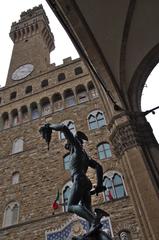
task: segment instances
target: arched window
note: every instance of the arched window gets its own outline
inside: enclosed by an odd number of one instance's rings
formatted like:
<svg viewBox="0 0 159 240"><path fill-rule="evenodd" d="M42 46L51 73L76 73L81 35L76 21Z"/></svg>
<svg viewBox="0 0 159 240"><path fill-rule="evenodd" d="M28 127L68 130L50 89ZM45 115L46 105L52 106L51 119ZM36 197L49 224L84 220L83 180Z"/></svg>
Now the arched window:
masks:
<svg viewBox="0 0 159 240"><path fill-rule="evenodd" d="M76 131L75 125L73 121L71 120L67 120L62 123L67 126L74 135L75 135ZM63 133L64 132L60 132L60 138L61 140L65 139L65 137Z"/></svg>
<svg viewBox="0 0 159 240"><path fill-rule="evenodd" d="M66 154L63 159L64 163L64 168L65 170L69 170L70 168L70 163L71 157L70 159L70 154Z"/></svg>
<svg viewBox="0 0 159 240"><path fill-rule="evenodd" d="M65 74L64 73L60 73L58 76L58 80L59 82L65 80L66 78Z"/></svg>
<svg viewBox="0 0 159 240"><path fill-rule="evenodd" d="M19 204L16 202L12 202L10 203L6 206L4 213L3 226L4 227L5 227L13 225L18 223L19 211Z"/></svg>
<svg viewBox="0 0 159 240"><path fill-rule="evenodd" d="M119 235L119 239L122 240L131 240L131 236L129 231L125 230L121 231L120 231Z"/></svg>
<svg viewBox="0 0 159 240"><path fill-rule="evenodd" d="M63 188L62 192L63 194L62 193L63 201L63 205L64 207L63 208L65 213L67 210L67 205L70 192L72 184L72 182L70 181L66 184L65 185Z"/></svg>
<svg viewBox="0 0 159 240"><path fill-rule="evenodd" d="M18 153L23 151L23 147L24 143L23 139L19 138L20 139L16 139L13 141L12 150L12 154Z"/></svg>
<svg viewBox="0 0 159 240"><path fill-rule="evenodd" d="M54 111L57 111L63 109L63 106L62 97L60 93L55 93L52 98Z"/></svg>
<svg viewBox="0 0 159 240"><path fill-rule="evenodd" d="M9 128L10 124L9 123L9 116L7 112L6 112L2 114L2 128L5 129Z"/></svg>
<svg viewBox="0 0 159 240"><path fill-rule="evenodd" d="M48 86L48 80L46 79L41 82L41 87L43 88Z"/></svg>
<svg viewBox="0 0 159 240"><path fill-rule="evenodd" d="M105 124L106 126L106 123L104 115L102 111L94 111L90 113L88 117L88 121L89 129L96 129L104 126Z"/></svg>
<svg viewBox="0 0 159 240"><path fill-rule="evenodd" d="M80 103L84 102L88 100L87 92L85 86L83 85L78 85L76 88L76 93L78 100L79 104Z"/></svg>
<svg viewBox="0 0 159 240"><path fill-rule="evenodd" d="M119 199L125 197L127 195L122 175L120 173L113 171L108 171L104 176L104 185L106 188L105 195L105 199L106 201L110 201L114 199Z"/></svg>
<svg viewBox="0 0 159 240"><path fill-rule="evenodd" d="M35 103L33 103L30 105L31 111L31 116L32 120L37 119L40 115L38 110L37 103L33 102Z"/></svg>
<svg viewBox="0 0 159 240"><path fill-rule="evenodd" d="M19 182L19 172L14 172L12 175L12 182L13 186L14 184L18 184Z"/></svg>
<svg viewBox="0 0 159 240"><path fill-rule="evenodd" d="M21 114L22 122L24 122L28 120L29 120L28 111L28 110L27 106L22 106L21 109Z"/></svg>
<svg viewBox="0 0 159 240"><path fill-rule="evenodd" d="M99 144L97 148L98 152L98 156L100 160L107 159L111 157L112 155L109 143L103 143Z"/></svg>
<svg viewBox="0 0 159 240"><path fill-rule="evenodd" d="M83 73L83 69L81 67L77 67L74 69L75 75L78 75Z"/></svg>
<svg viewBox="0 0 159 240"><path fill-rule="evenodd" d="M19 122L19 118L17 109L13 109L15 110L12 110L11 114L12 118L12 126L16 126Z"/></svg>
<svg viewBox="0 0 159 240"><path fill-rule="evenodd" d="M42 116L46 115L51 113L51 107L49 98L46 97L44 98L40 101L42 112Z"/></svg>
<svg viewBox="0 0 159 240"><path fill-rule="evenodd" d="M68 89L64 91L64 95L65 105L67 107L74 106L76 103L74 94L72 90L70 89Z"/></svg>
<svg viewBox="0 0 159 240"><path fill-rule="evenodd" d="M10 100L12 100L16 98L17 93L15 91L11 93L10 96Z"/></svg>
<svg viewBox="0 0 159 240"><path fill-rule="evenodd" d="M25 90L25 93L28 94L32 92L32 86L30 85L31 86L27 86Z"/></svg>
<svg viewBox="0 0 159 240"><path fill-rule="evenodd" d="M95 88L92 82L93 81L90 81L87 86L89 93L90 98L93 99L97 97L98 95L97 89Z"/></svg>

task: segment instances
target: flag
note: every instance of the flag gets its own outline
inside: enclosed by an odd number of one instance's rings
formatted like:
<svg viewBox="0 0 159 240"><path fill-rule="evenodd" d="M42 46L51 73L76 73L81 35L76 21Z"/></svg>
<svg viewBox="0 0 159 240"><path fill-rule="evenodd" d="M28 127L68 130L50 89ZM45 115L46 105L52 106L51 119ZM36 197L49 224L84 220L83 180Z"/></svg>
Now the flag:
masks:
<svg viewBox="0 0 159 240"><path fill-rule="evenodd" d="M56 195L56 198L53 203L52 206L52 207L54 210L58 209L59 205L59 200L60 196L59 189Z"/></svg>
<svg viewBox="0 0 159 240"><path fill-rule="evenodd" d="M113 200L113 196L110 190L108 190L108 197L111 202Z"/></svg>

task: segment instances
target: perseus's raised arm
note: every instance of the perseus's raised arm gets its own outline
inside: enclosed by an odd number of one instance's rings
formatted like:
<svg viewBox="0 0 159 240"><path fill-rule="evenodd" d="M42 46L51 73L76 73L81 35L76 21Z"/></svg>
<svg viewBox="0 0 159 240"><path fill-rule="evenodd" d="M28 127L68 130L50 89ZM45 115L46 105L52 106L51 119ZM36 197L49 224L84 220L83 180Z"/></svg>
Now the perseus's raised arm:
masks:
<svg viewBox="0 0 159 240"><path fill-rule="evenodd" d="M71 144L75 144L76 146L76 141L72 133L66 125L62 124L53 124L47 123L49 124L45 124L43 127L39 128L41 129L39 130L43 137L46 141L48 143L48 147L51 139L52 130L59 131L63 132L65 137Z"/></svg>
<svg viewBox="0 0 159 240"><path fill-rule="evenodd" d="M53 130L58 131L64 132L63 133L65 137L71 144L75 144L75 139L72 133L68 127L66 125L62 124L50 124L50 128Z"/></svg>

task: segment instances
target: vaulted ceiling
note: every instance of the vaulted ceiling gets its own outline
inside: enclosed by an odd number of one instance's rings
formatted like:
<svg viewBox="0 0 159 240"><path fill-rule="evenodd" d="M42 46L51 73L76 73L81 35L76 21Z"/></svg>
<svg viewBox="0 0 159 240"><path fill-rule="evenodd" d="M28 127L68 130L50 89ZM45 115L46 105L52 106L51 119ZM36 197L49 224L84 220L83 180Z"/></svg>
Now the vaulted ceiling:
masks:
<svg viewBox="0 0 159 240"><path fill-rule="evenodd" d="M158 29L159 17L159 0L153 0L102 0L47 0L47 1L71 37L77 48L81 48L94 67L101 74L102 69L98 68L99 60L97 56L99 54L104 63L114 86L127 106L130 106L135 109L140 108L141 92L147 77L153 68L158 63L159 57L159 33ZM103 79L104 84L106 84L107 79Z"/></svg>

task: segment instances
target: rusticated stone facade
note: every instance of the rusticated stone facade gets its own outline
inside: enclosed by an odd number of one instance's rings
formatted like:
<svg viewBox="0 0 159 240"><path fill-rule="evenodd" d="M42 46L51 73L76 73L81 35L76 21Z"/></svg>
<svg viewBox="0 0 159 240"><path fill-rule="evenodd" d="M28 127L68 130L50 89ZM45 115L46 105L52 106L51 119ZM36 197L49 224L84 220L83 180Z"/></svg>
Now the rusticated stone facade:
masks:
<svg viewBox="0 0 159 240"><path fill-rule="evenodd" d="M64 148L65 140L61 140L58 132L53 133L49 152L46 144L42 139L39 133L39 129L44 123L49 122L57 123L71 120L75 125L76 130L84 131L88 137L89 141L85 145L87 152L103 166L104 176L108 173L109 177L113 172L120 173L124 190L124 196L120 197L114 197L107 202L103 193L93 197L93 206L98 206L110 213L110 225L112 228L112 235L116 239L123 239L119 236L122 231L128 232L129 239L136 240L143 240L142 233L140 230L133 203L130 196L129 182L125 178L125 171L120 159L115 156L111 144L110 147L111 155L107 158L100 160L97 151L99 144L104 143L109 143L109 130L107 127L107 117L101 99L93 85L93 79L86 66L81 59L77 59L73 60L70 58L65 59L62 65L58 66L46 64L42 66L43 71L33 72L25 78L15 81L11 79L13 67L29 63L34 64L34 58L29 57L28 62L23 56L23 44L27 44L26 43L23 38L14 42L14 49L6 86L0 90L0 115L1 119L0 124L1 129L0 132L0 240L10 240L14 239L19 240L40 240L47 239L47 232L59 232L72 221L76 223L75 219L76 217L64 212L62 205L53 214L52 203L56 196L58 188L60 192L60 201L63 202L63 188L70 179L69 172L65 170L63 158L67 152ZM90 129L88 116L92 111L101 112L106 120L102 127L94 129ZM18 202L18 215L16 221L12 224L6 224L8 220L6 215L7 207L12 202ZM27 40L28 47L32 47L31 53L36 57L34 45L42 43L42 36L38 32L25 36L25 40ZM39 17L45 15L41 6L25 13L27 16L23 23L30 24L38 11ZM20 150L12 147L16 139L21 139L23 145ZM68 96L66 93L68 89L74 96L73 104L68 105ZM41 63L50 50L50 45L47 44L48 49L40 53ZM90 169L88 173L94 185L95 183L95 175L94 170ZM62 98L57 100L59 100L60 108L58 108L55 99L56 94ZM13 180L13 173L18 173L19 177L16 183ZM58 81L60 73L65 73L65 79ZM80 234L80 229L77 225L73 233ZM26 94L26 88L32 85L32 91ZM12 92L16 92L16 97L10 100L10 97ZM82 68L82 72L75 73L75 69ZM14 53L21 49L20 54L15 57ZM49 29L48 21L45 21L45 28ZM43 80L48 80L45 86L41 85ZM18 25L21 26L21 20ZM22 18L26 15L23 13ZM62 239L60 235L58 239Z"/></svg>

